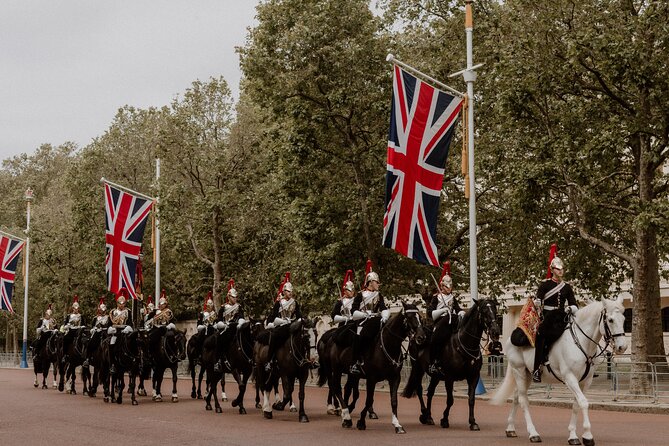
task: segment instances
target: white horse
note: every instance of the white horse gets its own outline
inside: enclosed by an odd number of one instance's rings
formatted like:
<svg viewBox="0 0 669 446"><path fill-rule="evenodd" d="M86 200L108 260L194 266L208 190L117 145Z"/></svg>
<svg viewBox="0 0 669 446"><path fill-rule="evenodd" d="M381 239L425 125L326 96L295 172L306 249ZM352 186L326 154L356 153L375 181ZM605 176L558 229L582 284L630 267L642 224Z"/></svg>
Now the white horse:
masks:
<svg viewBox="0 0 669 446"><path fill-rule="evenodd" d="M591 384L595 368L593 362L603 360L602 354L611 343L615 354L622 354L627 348L627 341L624 335L624 309L621 297L616 300L606 300L592 302L575 313L569 327L553 345L548 356L551 373L543 373L544 379L548 383L563 382L574 395L571 418L568 428L569 432L568 444L573 445L581 444L575 432L579 407L583 415L583 443L587 446L594 445L588 411L588 401L584 394ZM529 347L517 347L506 339L507 371L504 381L491 398L491 404L504 404L513 392L513 404L508 419L506 433L507 437L516 437L514 420L519 402L524 414L528 433L531 442L541 442L541 438L534 425L530 416L527 390L532 381L530 372L533 366L535 348ZM603 336L606 346L599 345Z"/></svg>

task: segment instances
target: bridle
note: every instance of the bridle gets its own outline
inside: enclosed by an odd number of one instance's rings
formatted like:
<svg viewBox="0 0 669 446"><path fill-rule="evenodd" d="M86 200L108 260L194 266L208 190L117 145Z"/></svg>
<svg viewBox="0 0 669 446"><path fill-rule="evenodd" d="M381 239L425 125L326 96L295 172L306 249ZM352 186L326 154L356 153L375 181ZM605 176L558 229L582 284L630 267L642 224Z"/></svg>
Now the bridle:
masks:
<svg viewBox="0 0 669 446"><path fill-rule="evenodd" d="M476 335L468 332L465 324L462 329L457 331L457 338L460 350L475 361L482 357L480 343L482 336ZM476 319L479 327L483 327L482 331L489 335L488 333L489 325L483 318L485 313L484 309L480 308L479 306L484 304L477 301L471 311L475 308L477 309ZM465 335L477 341L477 348L470 348L465 345L462 340L462 331ZM490 302L486 300L485 305L493 315L492 323L495 324L495 312L492 311L492 307Z"/></svg>
<svg viewBox="0 0 669 446"><path fill-rule="evenodd" d="M400 353L397 359L393 358L387 350L384 340L384 331L387 331L390 335L403 341L406 336L401 336L386 330L389 324L383 324L379 335L381 350L394 367L398 367L403 363L407 355L402 344L400 344ZM414 308L407 309L403 306L400 314L404 317L402 323L405 331L407 331L412 339L416 335L417 329L409 326L407 314L413 314L417 321L417 326L419 329L422 325L418 314L418 310Z"/></svg>

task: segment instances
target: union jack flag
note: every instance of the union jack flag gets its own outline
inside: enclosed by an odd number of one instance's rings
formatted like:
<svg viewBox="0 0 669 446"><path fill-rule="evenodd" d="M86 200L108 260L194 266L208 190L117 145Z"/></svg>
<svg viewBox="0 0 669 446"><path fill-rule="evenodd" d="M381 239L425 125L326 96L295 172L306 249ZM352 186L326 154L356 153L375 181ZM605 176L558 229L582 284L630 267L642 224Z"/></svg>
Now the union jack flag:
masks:
<svg viewBox="0 0 669 446"><path fill-rule="evenodd" d="M13 313L14 311L11 304L11 300L13 292L13 288L17 265L19 260L20 254L24 246L25 242L2 235L0 236L0 309Z"/></svg>
<svg viewBox="0 0 669 446"><path fill-rule="evenodd" d="M393 80L394 87L388 146L383 244L407 257L412 258L422 263L439 266L437 247L435 242L440 193L442 188L444 168L456 122L462 107L462 99L434 88L395 65Z"/></svg>
<svg viewBox="0 0 669 446"><path fill-rule="evenodd" d="M106 257L105 261L107 278L107 287L110 292L117 293L119 289L126 288L133 299L137 298L135 287L135 275L147 218L153 206L153 201L121 190L105 183L106 238Z"/></svg>

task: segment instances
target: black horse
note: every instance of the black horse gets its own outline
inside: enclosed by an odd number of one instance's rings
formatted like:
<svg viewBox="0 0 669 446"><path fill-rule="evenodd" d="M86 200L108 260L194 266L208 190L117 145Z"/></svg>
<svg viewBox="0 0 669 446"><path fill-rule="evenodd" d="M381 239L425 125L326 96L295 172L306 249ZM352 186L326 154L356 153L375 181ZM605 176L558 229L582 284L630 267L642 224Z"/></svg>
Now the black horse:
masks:
<svg viewBox="0 0 669 446"><path fill-rule="evenodd" d="M62 392L65 386L65 381L68 381L69 385L67 393L72 394L76 394L75 384L76 376L76 367L81 366L86 358L87 345L90 340L90 331L85 327L79 327L77 328L72 328L63 336L62 351L60 354L59 368L60 378L58 390ZM83 393L88 395L88 390L86 376L82 372Z"/></svg>
<svg viewBox="0 0 669 446"><path fill-rule="evenodd" d="M153 375L152 379L153 389L153 395L152 399L157 402L162 402L161 387L165 370L170 369L172 374L173 388L171 397L173 402L178 402L177 385L177 371L178 363L186 358L186 340L184 332L174 329L168 329L165 327L154 327L148 334L149 339L155 336L155 340L149 344L148 352L152 367Z"/></svg>
<svg viewBox="0 0 669 446"><path fill-rule="evenodd" d="M125 371L129 376L129 392L131 395L132 405L137 405L136 395L135 391L137 376L139 375L141 359L143 338L143 334L138 331L133 331L129 333L120 332L116 334L116 340L114 345L110 344L114 336L109 336L103 340L100 347L101 351L101 368L100 378L103 384L104 392L105 396L103 401L108 402L111 396L111 401L122 405L123 391L125 387ZM110 369L113 362L115 365L115 372L111 373Z"/></svg>
<svg viewBox="0 0 669 446"><path fill-rule="evenodd" d="M57 389L57 380L59 357L59 353L62 349L63 337L62 333L56 330L40 332L38 339L33 344L33 366L35 375L34 388L39 386L37 377L38 373L43 375L42 385L42 389L49 388L46 382L50 367L53 367L53 387Z"/></svg>
<svg viewBox="0 0 669 446"><path fill-rule="evenodd" d="M248 381L253 373L253 349L255 338L261 327L251 322L247 322L240 327L230 326L225 332L206 339L203 350L203 366L207 372L207 380L208 390L206 398L206 410L211 410L211 399L213 395L217 414L222 412L216 393L218 382L224 380L225 373L231 373L238 384L239 391L238 395L231 403L232 407L237 407L240 414L247 414L243 401ZM215 363L220 360L222 365L222 370L217 373L214 369ZM222 349L217 348L217 342L223 342ZM222 351L222 357L218 356L217 351Z"/></svg>
<svg viewBox="0 0 669 446"><path fill-rule="evenodd" d="M474 416L475 390L479 380L482 363L481 340L483 332L487 331L490 336L499 335L499 328L497 322L497 304L495 300L485 299L475 300L472 306L465 314L456 331L441 350L440 357L442 365L443 374L439 373L431 374L427 394L427 406L424 402L422 392L422 379L430 364L429 349L410 343L409 349L411 356L412 370L402 395L407 398L418 395L421 407L421 414L419 419L422 424L434 425L431 413L431 404L436 387L440 381L445 381L445 386L447 393L447 406L443 413L443 418L439 421L442 428L449 427L448 416L454 400L453 395L453 386L455 381L466 380L468 385L469 419L470 430L476 431L480 430Z"/></svg>
<svg viewBox="0 0 669 446"><path fill-rule="evenodd" d="M106 329L100 333L96 340L96 344L91 347L89 342L89 367L82 367L82 381L89 381L88 396L93 398L97 396L97 389L102 381L103 388L108 390L109 386L108 385L109 375L107 371L103 373L102 368L104 361L103 357L102 344L107 336L107 332ZM110 394L106 393L105 396L107 401ZM104 380L108 380L106 386ZM91 366L93 370L91 373Z"/></svg>
<svg viewBox="0 0 669 446"><path fill-rule="evenodd" d="M309 372L313 364L309 357L310 350L316 348L316 335L313 323L300 319L290 324L290 336L277 350L275 357L277 363L268 372L265 368L265 364L272 359L268 357L269 347L265 343L256 341L254 346L255 376L257 386L263 394L263 416L268 419L272 419L272 409L283 410L285 406L291 402L296 378L299 382L298 398L299 402L299 422L305 422L309 421L304 409L305 387ZM274 389L280 377L283 389L283 399L270 406L269 401L270 392Z"/></svg>
<svg viewBox="0 0 669 446"><path fill-rule="evenodd" d="M366 429L366 416L373 404L375 387L377 383L386 380L388 381L391 395L392 421L396 433L406 433L397 418L397 395L400 382L404 356L402 349L402 344L409 334L419 344L423 343L426 337L421 321L419 311L415 305L402 302L402 311L393 315L386 323L382 324L373 346L367 350L363 356L364 362L363 373L366 380L366 402L356 426L360 430ZM341 350L334 349L330 351L331 371L328 380L334 380L333 391L343 407L342 414L342 426L351 427L352 423L350 415L355 406L349 403L347 398L342 398L341 389L341 373L347 373L350 362L348 348ZM352 385L355 389L360 378L356 376ZM381 323L373 318L366 323Z"/></svg>
<svg viewBox="0 0 669 446"><path fill-rule="evenodd" d="M203 399L201 390L205 369L202 365L202 342L199 337L204 335L201 333L197 333L189 338L187 345L187 357L189 362L188 369L191 376L192 386L191 398ZM197 388L196 385L196 366L200 364L200 371L199 369Z"/></svg>

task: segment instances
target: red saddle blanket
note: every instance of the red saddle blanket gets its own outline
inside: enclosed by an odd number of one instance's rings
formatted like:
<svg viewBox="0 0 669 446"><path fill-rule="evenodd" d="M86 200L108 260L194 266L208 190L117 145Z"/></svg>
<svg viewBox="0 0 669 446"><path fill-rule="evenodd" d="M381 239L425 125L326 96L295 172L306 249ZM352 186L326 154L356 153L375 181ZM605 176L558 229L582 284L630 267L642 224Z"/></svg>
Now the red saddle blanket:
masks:
<svg viewBox="0 0 669 446"><path fill-rule="evenodd" d="M534 303L532 298L528 298L526 303L522 308L517 326L524 332L532 347L534 347L536 338L537 331L540 321L539 313Z"/></svg>

